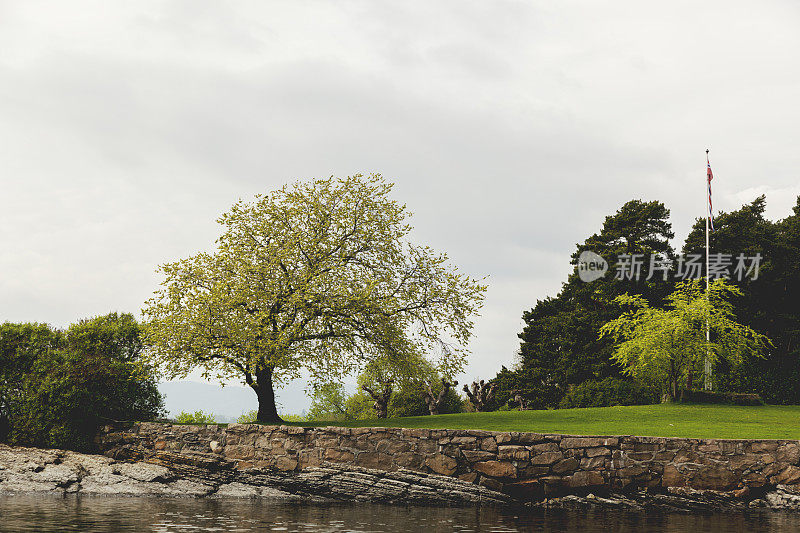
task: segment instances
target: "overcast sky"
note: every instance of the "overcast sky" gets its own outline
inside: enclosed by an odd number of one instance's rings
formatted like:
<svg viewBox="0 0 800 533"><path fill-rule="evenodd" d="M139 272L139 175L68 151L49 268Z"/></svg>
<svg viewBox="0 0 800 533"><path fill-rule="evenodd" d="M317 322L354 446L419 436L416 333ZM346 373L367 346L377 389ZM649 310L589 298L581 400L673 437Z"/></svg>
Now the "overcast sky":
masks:
<svg viewBox="0 0 800 533"><path fill-rule="evenodd" d="M476 277L489 276L486 305L476 327L470 364L461 380L492 377L502 364L512 364L523 311L559 289L576 243L600 229L603 218L631 198L665 201L680 242L705 208L705 148L711 149L716 209L730 210L766 192L769 217L786 217L800 190L800 6L797 2L485 1L298 1L52 2L0 1L0 320L48 322L57 326L114 310L138 313L159 282L156 265L211 248L219 230L214 220L236 201L299 179L378 172L396 183L395 196L414 213L415 239L449 253L455 265Z"/></svg>

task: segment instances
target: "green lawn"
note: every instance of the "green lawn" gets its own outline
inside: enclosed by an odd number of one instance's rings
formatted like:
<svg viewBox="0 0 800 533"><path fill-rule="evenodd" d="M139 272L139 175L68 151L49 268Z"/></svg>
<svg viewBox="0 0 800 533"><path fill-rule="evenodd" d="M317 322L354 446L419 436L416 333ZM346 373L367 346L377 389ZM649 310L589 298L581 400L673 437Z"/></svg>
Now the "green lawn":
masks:
<svg viewBox="0 0 800 533"><path fill-rule="evenodd" d="M800 406L769 406L747 407L720 405L698 405L663 404L659 405L532 411L514 411L483 413L473 413L374 420L293 423L302 426L329 426L366 427L371 426L425 428L471 429L588 435L624 435L707 438L770 439L800 439Z"/></svg>

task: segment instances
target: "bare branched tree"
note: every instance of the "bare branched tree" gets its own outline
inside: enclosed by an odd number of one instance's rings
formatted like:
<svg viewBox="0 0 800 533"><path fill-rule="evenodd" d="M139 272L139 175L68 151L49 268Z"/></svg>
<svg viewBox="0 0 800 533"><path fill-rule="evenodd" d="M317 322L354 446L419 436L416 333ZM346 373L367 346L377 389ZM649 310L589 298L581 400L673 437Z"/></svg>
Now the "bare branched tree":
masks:
<svg viewBox="0 0 800 533"><path fill-rule="evenodd" d="M438 394L434 394L431 382L425 382L425 395L424 399L431 415L438 415L439 413L445 397L449 389L458 385L457 381L450 382L443 378L441 379L442 387Z"/></svg>
<svg viewBox="0 0 800 533"><path fill-rule="evenodd" d="M486 383L483 379L478 382L473 382L471 389L465 384L463 388L470 401L477 411L483 412L488 410L494 398L498 383Z"/></svg>

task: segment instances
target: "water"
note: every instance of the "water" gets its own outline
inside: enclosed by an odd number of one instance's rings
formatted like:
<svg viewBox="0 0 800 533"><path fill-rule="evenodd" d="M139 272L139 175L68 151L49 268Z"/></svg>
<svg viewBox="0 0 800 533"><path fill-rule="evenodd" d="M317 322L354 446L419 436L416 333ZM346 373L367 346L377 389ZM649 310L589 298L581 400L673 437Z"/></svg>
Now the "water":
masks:
<svg viewBox="0 0 800 533"><path fill-rule="evenodd" d="M71 532L113 532L142 531L165 532L248 532L252 531L323 532L351 531L358 532L511 532L522 531L582 533L652 532L674 533L800 531L800 514L763 511L744 514L646 514L588 511L507 512L494 509L401 507L370 504L304 505L256 500L221 500L113 497L80 497L0 496L0 531Z"/></svg>

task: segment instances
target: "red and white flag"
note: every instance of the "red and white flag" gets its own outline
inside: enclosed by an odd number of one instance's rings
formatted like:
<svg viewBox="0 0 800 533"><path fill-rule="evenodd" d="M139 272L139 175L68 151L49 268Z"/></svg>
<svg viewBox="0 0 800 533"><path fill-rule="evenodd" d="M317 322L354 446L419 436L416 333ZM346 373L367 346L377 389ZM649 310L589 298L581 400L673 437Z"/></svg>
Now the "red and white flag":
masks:
<svg viewBox="0 0 800 533"><path fill-rule="evenodd" d="M712 195L711 181L713 180L713 175L712 170L710 166L710 162L707 154L707 174L708 196L708 217L710 225L711 230L714 230L713 218Z"/></svg>

